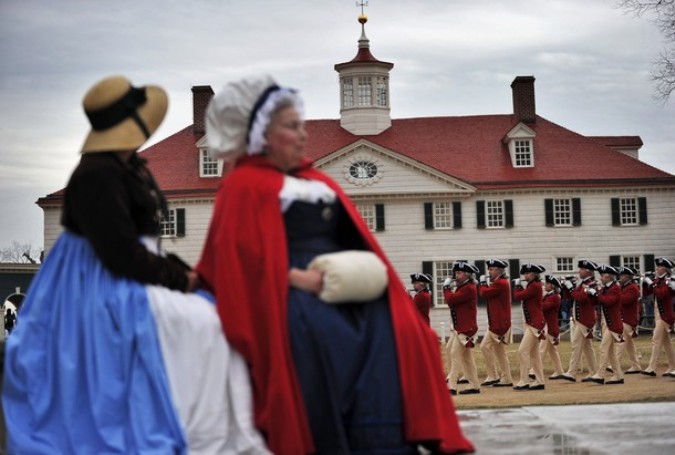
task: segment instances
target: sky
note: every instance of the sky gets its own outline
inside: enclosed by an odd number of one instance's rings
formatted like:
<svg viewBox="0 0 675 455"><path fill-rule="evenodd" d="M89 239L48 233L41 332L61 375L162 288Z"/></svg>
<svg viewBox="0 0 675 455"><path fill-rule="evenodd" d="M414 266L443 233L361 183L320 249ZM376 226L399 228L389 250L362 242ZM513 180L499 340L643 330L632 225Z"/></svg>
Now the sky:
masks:
<svg viewBox="0 0 675 455"><path fill-rule="evenodd" d="M305 102L307 119L339 119L339 87L334 65L354 58L361 29L357 21L361 9L354 0L286 0L282 2L258 0L118 0L111 2L88 0L0 0L0 214L0 248L19 242L39 251L43 244L43 213L34 201L64 187L79 158L79 151L89 127L81 107L82 96L96 81L113 74L125 74L135 85L158 84L167 90L171 104L164 122L151 139L148 146L192 124L192 85L211 85L216 92L226 83L254 73L268 72L283 85L299 88ZM665 45L657 28L645 17L637 18L617 8L615 0L370 0L364 9L369 18L365 29L375 58L395 64L390 74L391 118L501 114L512 113L510 82L518 75L534 75L537 114L584 136L639 135L643 141L640 160L675 175L675 97L665 105L653 99L654 83L648 79L652 65ZM603 163L588 163L601 173Z"/></svg>

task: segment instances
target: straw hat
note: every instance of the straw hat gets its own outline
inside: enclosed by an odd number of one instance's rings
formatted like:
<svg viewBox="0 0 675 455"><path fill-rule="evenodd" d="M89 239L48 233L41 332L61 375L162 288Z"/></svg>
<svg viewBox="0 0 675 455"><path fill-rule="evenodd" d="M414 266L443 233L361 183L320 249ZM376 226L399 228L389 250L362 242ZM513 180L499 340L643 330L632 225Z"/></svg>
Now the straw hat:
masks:
<svg viewBox="0 0 675 455"><path fill-rule="evenodd" d="M89 119L92 129L85 140L81 152L86 153L113 151L136 150L154 133L161 123L166 113L168 106L168 98L166 92L160 87L150 85L138 88L132 86L129 80L122 76L111 76L100 81L90 88L83 100L83 105L85 113Z"/></svg>

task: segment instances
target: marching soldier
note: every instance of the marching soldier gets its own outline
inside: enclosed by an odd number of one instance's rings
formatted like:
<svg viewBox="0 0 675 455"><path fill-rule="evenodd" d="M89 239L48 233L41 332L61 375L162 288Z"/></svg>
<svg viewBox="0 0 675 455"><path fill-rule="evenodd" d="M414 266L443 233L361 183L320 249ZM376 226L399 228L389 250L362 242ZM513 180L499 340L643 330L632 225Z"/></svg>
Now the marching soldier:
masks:
<svg viewBox="0 0 675 455"><path fill-rule="evenodd" d="M457 393L457 381L460 370L460 366L469 384L466 389L459 391L459 394L475 394L480 393L479 382L475 360L472 353L476 342L475 336L478 330L477 319L477 288L473 279L478 270L476 266L464 261L460 261L453 264L454 280L446 279L444 286L444 300L450 308L453 325L453 334L450 351L451 363L450 371L448 378L450 393L454 395Z"/></svg>
<svg viewBox="0 0 675 455"><path fill-rule="evenodd" d="M560 332L559 323L559 314L561 302L560 290L562 285L560 281L555 277L550 274L545 277L545 285L544 294L542 302L544 317L546 324L546 339L539 342L539 351L542 362L543 363L547 355L550 357L554 372L548 379L554 380L561 379L564 372L558 350Z"/></svg>
<svg viewBox="0 0 675 455"><path fill-rule="evenodd" d="M431 294L428 287L432 280L430 275L423 273L414 273L410 275L413 288L415 294L413 298L413 302L424 320L430 325Z"/></svg>
<svg viewBox="0 0 675 455"><path fill-rule="evenodd" d="M572 351L568 371L562 375L563 379L573 382L576 382L576 375L579 368L582 355L584 355L588 364L589 376L598 370L595 354L592 347L593 331L596 320L595 303L586 292L586 289L597 287L594 275L597 265L592 261L585 259L578 261L579 275L579 283L575 284L570 280L565 280L563 284L570 293L573 300L573 318L574 326L571 332L571 339Z"/></svg>
<svg viewBox="0 0 675 455"><path fill-rule="evenodd" d="M675 264L672 260L665 258L658 258L655 260L656 268L656 277L652 283L647 283L653 285L654 302L655 326L652 341L652 351L649 364L642 374L650 376L657 376L655 371L658 358L662 349L665 350L668 364L668 369L662 376L675 377L675 352L670 340L670 334L673 330L673 326L675 323L675 312L673 308L673 298L675 294L675 278L671 276L671 271Z"/></svg>
<svg viewBox="0 0 675 455"><path fill-rule="evenodd" d="M517 385L513 387L515 391L540 390L545 389L541 358L539 352L539 341L545 339L545 322L542 303L543 293L540 276L545 270L543 266L533 263L526 263L521 267L520 272L524 279L514 279L514 298L522 302L523 315L524 319L523 326L523 336L518 351L520 366L520 379ZM531 365L536 378L531 385L528 381L528 373Z"/></svg>
<svg viewBox="0 0 675 455"><path fill-rule="evenodd" d="M619 283L621 287L621 308L622 314L624 343L618 344L618 357L620 360L624 352L627 353L630 363L630 367L624 374L637 374L641 372L641 367L638 359L637 350L633 338L637 337L640 301L640 289L633 279L636 271L628 267L619 267Z"/></svg>
<svg viewBox="0 0 675 455"><path fill-rule="evenodd" d="M617 343L623 343L623 322L621 316L621 287L617 282L618 270L608 265L599 265L596 270L600 273L601 284L597 288L591 287L586 289L587 294L599 304L602 321L602 340L600 346L600 359L598 363L598 368L594 375L584 379L583 382L594 382L600 384L623 384L624 380L622 371L615 347ZM607 381L603 378L608 364L611 365L613 376Z"/></svg>
<svg viewBox="0 0 675 455"><path fill-rule="evenodd" d="M481 385L491 385L497 387L513 387L513 382L510 369L510 364L506 352L506 346L509 342L511 330L511 292L509 280L505 273L505 269L509 265L506 261L498 259L489 259L486 263L488 270L488 276L481 279L479 287L479 296L487 300L488 328L482 340L480 347L485 359L487 378ZM499 372L495 365L499 364Z"/></svg>

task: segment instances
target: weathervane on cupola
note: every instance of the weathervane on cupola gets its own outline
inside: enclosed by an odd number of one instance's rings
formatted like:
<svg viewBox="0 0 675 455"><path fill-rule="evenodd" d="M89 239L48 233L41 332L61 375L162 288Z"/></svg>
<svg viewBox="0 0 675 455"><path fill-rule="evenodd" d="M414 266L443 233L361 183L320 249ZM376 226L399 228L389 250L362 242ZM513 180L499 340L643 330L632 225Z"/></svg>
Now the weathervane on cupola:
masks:
<svg viewBox="0 0 675 455"><path fill-rule="evenodd" d="M361 36L358 42L358 50L356 56L350 61L334 65L334 69L339 73L340 87L340 126L355 135L376 135L391 127L389 84L389 73L395 64L377 60L370 51L369 41L365 32L365 25L368 20L363 8L368 5L368 1L356 1L356 6L362 9L357 21L361 24Z"/></svg>

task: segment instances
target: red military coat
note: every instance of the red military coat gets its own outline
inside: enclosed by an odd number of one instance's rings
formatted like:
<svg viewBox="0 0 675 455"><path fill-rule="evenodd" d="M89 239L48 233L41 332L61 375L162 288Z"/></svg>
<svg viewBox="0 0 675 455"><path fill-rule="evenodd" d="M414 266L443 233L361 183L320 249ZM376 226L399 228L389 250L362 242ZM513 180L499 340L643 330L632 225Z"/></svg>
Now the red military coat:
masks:
<svg viewBox="0 0 675 455"><path fill-rule="evenodd" d="M620 334L623 334L623 322L621 314L621 289L618 283L613 282L608 285L603 286L596 296L597 301L601 306L601 310L604 316L606 324L610 331Z"/></svg>
<svg viewBox="0 0 675 455"><path fill-rule="evenodd" d="M673 299L675 292L667 286L666 281L668 277L667 276L662 278L656 278L654 282L654 293L656 305L662 320L671 326L675 323L675 312L673 306Z"/></svg>
<svg viewBox="0 0 675 455"><path fill-rule="evenodd" d="M636 283L629 281L626 284L621 286L621 301L622 319L624 323L630 325L634 330L637 326L639 321L639 306L640 290Z"/></svg>
<svg viewBox="0 0 675 455"><path fill-rule="evenodd" d="M414 295L413 301L420 314L426 322L428 324L430 324L431 292L427 289L423 289L418 292Z"/></svg>
<svg viewBox="0 0 675 455"><path fill-rule="evenodd" d="M541 331L545 328L546 322L544 318L542 302L543 297L542 292L542 285L540 281L532 281L525 288L517 287L514 291L514 298L517 300L522 301L522 305L525 321L527 324Z"/></svg>
<svg viewBox="0 0 675 455"><path fill-rule="evenodd" d="M583 284L592 287L596 287L596 281L591 277L584 280L573 289L570 294L574 300L573 309L573 316L575 321L579 322L588 328L592 328L596 321L595 301L587 294Z"/></svg>
<svg viewBox="0 0 675 455"><path fill-rule="evenodd" d="M542 302L543 312L547 327L548 334L556 338L560 335L559 325L559 314L561 302L561 295L554 291L551 291L543 296Z"/></svg>
<svg viewBox="0 0 675 455"><path fill-rule="evenodd" d="M467 281L458 286L455 293L448 289L444 289L444 298L445 302L450 308L454 328L457 332L470 337L476 334L478 330L477 319L477 289L474 283Z"/></svg>
<svg viewBox="0 0 675 455"><path fill-rule="evenodd" d="M489 286L483 284L479 288L479 296L487 300L488 330L500 336L504 336L511 328L511 293L509 280L502 276L493 281Z"/></svg>

